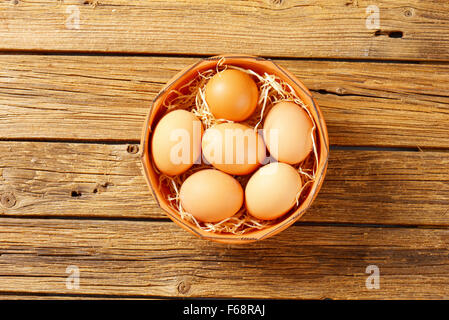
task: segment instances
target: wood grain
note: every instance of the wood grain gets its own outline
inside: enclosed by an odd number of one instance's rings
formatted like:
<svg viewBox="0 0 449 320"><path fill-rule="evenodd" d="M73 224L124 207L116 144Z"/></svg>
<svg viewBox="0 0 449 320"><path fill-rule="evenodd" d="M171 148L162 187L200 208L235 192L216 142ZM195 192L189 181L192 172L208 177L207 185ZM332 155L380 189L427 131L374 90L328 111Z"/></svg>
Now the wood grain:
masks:
<svg viewBox="0 0 449 320"><path fill-rule="evenodd" d="M15 219L5 218L0 220L0 292L25 291L29 293L64 294L114 294L126 296L206 297L277 298L329 298L338 299L389 298L398 299L449 298L449 287L449 231L440 229L372 228L317 226L293 226L273 238L256 243L239 246L227 246L196 239L170 222L62 220L44 219ZM368 276L365 272L368 265L377 265L380 271L380 289L369 290L364 286ZM78 266L80 274L80 289L66 289L66 279L71 274L66 272L68 266Z"/></svg>
<svg viewBox="0 0 449 320"><path fill-rule="evenodd" d="M138 154L128 153L128 145L27 142L5 142L0 142L0 194L6 198L0 206L0 214L16 216L57 216L123 218L161 218L165 217L151 196L141 173ZM360 151L362 150L331 150L328 172L322 190L311 208L300 221L315 222L420 225L449 225L449 153L435 152Z"/></svg>
<svg viewBox="0 0 449 320"><path fill-rule="evenodd" d="M126 57L31 55L0 55L0 139L54 139L110 141L138 141L145 116L153 98L166 82L181 69L197 60L188 58L148 57ZM449 148L449 64L419 64L286 60L276 60L279 64L289 69L310 88L323 111L328 126L331 145L343 145L421 147Z"/></svg>
<svg viewBox="0 0 449 320"><path fill-rule="evenodd" d="M357 299L449 299L449 34L448 1L393 0L281 1L264 0L238 1L219 0L190 2L137 0L9 0L0 4L0 297L13 299L202 297L206 298ZM294 73L310 88L325 116L332 146L327 177L318 198L300 221L278 235L260 242L235 247L199 240L169 221L151 196L141 173L137 146L146 113L155 95L174 74L200 57L224 53L240 53L270 57ZM380 290L370 290L365 287L367 265L380 267ZM380 28L371 30L365 26L368 4L380 7ZM67 289L67 266L78 266L81 275L79 289ZM79 29L73 17L79 10Z"/></svg>
<svg viewBox="0 0 449 320"><path fill-rule="evenodd" d="M19 0L15 1L3 1L0 6L0 50L47 50L154 53L163 54L200 54L241 53L271 56L296 57L314 57L449 60L448 16L449 6L447 1L392 0L372 1L355 0L321 1L271 1L267 0L251 1L198 1L194 3L175 1L77 0ZM380 27L367 28L368 5L376 5L380 9ZM74 17L79 12L79 25Z"/></svg>

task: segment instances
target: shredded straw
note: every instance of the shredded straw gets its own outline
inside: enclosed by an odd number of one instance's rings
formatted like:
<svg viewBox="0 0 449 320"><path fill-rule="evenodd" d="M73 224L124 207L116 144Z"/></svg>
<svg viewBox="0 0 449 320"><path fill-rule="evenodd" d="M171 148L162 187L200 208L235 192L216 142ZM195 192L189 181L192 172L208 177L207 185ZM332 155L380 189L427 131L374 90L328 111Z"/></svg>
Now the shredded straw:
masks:
<svg viewBox="0 0 449 320"><path fill-rule="evenodd" d="M290 85L276 76L266 73L260 75L252 70L226 64L223 57L214 69L210 69L200 73L193 79L178 89L170 91L164 104L167 110L182 109L192 111L202 122L205 129L209 128L217 124L227 122L234 122L224 119L216 119L210 111L205 98L205 87L208 80L217 73L221 72L228 68L242 71L250 75L255 80L259 90L259 99L255 114L244 123L257 130L262 123L264 118L273 105L281 101L292 101L304 109L313 123L311 134L313 145L313 152L302 162L295 166L301 176L302 187L296 198L296 204L290 212L298 208L307 195L307 190L315 180L318 163L317 149L315 136L316 124L309 110ZM197 220L189 213L184 210L180 202L179 193L182 183L192 174L203 169L213 167L207 164L196 164L183 174L172 177L159 172L152 161L153 168L159 176L159 188L164 189L163 193L166 197L170 205L180 216L184 220L208 232L234 234L239 235L266 228L277 223L289 215L288 213L276 220L261 220L251 216L244 206L233 216L215 223L205 223ZM233 176L240 182L244 188L250 176Z"/></svg>

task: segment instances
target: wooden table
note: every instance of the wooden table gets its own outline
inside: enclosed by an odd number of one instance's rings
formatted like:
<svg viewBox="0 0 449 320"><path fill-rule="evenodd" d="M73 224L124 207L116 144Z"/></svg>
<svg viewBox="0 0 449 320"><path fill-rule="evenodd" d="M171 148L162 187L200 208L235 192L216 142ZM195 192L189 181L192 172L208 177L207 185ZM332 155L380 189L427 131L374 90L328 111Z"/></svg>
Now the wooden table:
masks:
<svg viewBox="0 0 449 320"><path fill-rule="evenodd" d="M196 1L191 2L136 0L2 0L0 7L0 298L108 298L207 297L352 299L379 298L449 298L449 5L448 1L390 0L375 1L349 0ZM223 245L197 239L168 220L151 197L140 170L138 145L143 121L153 98L170 77L199 58L222 53L241 53L269 57L290 70L309 87L323 111L329 130L331 153L327 178L314 205L299 222L273 238L244 246ZM379 289L372 286L373 270L379 271ZM79 271L79 287L75 279Z"/></svg>

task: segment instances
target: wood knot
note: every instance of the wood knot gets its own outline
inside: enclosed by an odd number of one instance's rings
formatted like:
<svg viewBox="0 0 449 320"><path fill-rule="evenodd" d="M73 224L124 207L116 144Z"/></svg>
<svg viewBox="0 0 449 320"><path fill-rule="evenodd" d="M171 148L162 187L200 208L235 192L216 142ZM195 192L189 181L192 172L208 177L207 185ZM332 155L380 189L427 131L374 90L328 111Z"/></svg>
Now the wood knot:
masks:
<svg viewBox="0 0 449 320"><path fill-rule="evenodd" d="M139 146L137 145L128 145L127 150L128 153L135 154L139 152Z"/></svg>
<svg viewBox="0 0 449 320"><path fill-rule="evenodd" d="M284 0L269 0L269 4L270 3L274 5L278 5L278 6L283 4L284 2Z"/></svg>
<svg viewBox="0 0 449 320"><path fill-rule="evenodd" d="M358 7L358 0L350 0L346 2L345 5L346 6L351 6Z"/></svg>
<svg viewBox="0 0 449 320"><path fill-rule="evenodd" d="M93 193L96 193L106 191L106 190L111 184L110 182L106 182L101 184L99 183L98 182L93 190Z"/></svg>
<svg viewBox="0 0 449 320"><path fill-rule="evenodd" d="M9 192L6 192L0 195L0 202L2 205L3 206L7 208L12 208L16 203L16 199L13 193Z"/></svg>
<svg viewBox="0 0 449 320"><path fill-rule="evenodd" d="M346 90L344 88L338 87L336 88L336 92L338 95L342 95L346 93Z"/></svg>
<svg viewBox="0 0 449 320"><path fill-rule="evenodd" d="M414 10L411 8L407 9L403 12L403 13L405 17L412 17L414 14Z"/></svg>
<svg viewBox="0 0 449 320"><path fill-rule="evenodd" d="M74 191L71 192L71 197L77 198L82 196L82 193L79 191L74 190Z"/></svg>
<svg viewBox="0 0 449 320"><path fill-rule="evenodd" d="M189 292L190 288L191 287L189 282L184 280L178 284L177 289L180 294L187 294Z"/></svg>
<svg viewBox="0 0 449 320"><path fill-rule="evenodd" d="M88 5L94 8L97 6L101 5L100 4L98 0L86 0L82 2L84 6L85 5Z"/></svg>

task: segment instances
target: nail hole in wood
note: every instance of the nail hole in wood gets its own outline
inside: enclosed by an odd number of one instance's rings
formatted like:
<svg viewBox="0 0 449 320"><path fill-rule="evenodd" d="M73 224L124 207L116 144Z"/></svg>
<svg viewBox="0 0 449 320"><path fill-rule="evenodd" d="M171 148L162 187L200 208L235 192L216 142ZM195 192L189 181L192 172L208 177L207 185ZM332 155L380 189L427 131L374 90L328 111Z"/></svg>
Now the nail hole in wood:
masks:
<svg viewBox="0 0 449 320"><path fill-rule="evenodd" d="M139 149L139 146L135 145L128 145L127 150L128 153L134 154L138 153Z"/></svg>
<svg viewBox="0 0 449 320"><path fill-rule="evenodd" d="M374 34L374 36L378 37L376 36L386 35L390 38L402 38L403 36L403 32L401 31L390 31L376 30Z"/></svg>
<svg viewBox="0 0 449 320"><path fill-rule="evenodd" d="M401 31L393 31L389 32L388 36L391 38L402 38L403 36L403 32Z"/></svg>
<svg viewBox="0 0 449 320"><path fill-rule="evenodd" d="M72 197L80 197L82 195L81 192L77 191L72 191L71 194Z"/></svg>

